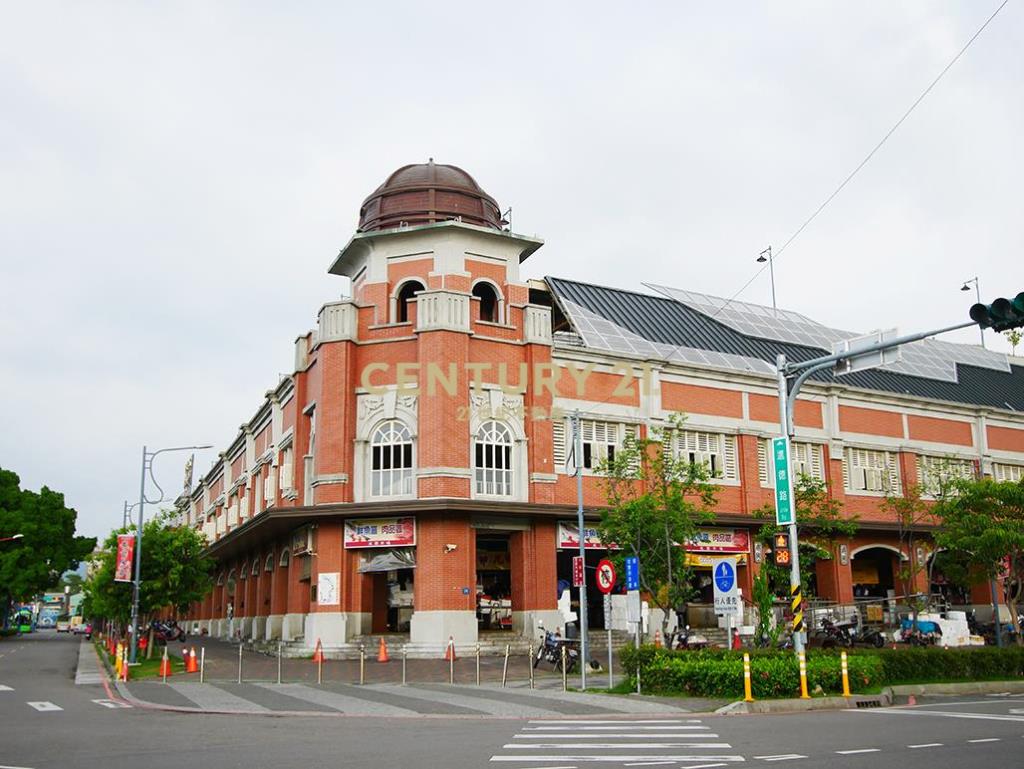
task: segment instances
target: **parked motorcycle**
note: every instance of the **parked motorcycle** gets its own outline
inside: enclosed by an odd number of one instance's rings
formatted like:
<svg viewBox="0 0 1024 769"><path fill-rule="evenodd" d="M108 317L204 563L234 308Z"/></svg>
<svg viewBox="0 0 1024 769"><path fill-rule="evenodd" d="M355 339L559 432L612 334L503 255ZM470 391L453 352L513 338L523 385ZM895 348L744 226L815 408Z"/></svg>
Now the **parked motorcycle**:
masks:
<svg viewBox="0 0 1024 769"><path fill-rule="evenodd" d="M702 635L692 632L689 625L685 625L684 629L675 633L670 642L669 648L680 650L695 650L707 648L709 644L708 639Z"/></svg>
<svg viewBox="0 0 1024 769"><path fill-rule="evenodd" d="M848 623L835 623L827 617L820 620L820 628L816 635L821 644L822 648L834 648L838 647L849 648L853 646L854 632L852 626Z"/></svg>
<svg viewBox="0 0 1024 769"><path fill-rule="evenodd" d="M555 632L541 629L541 642L536 652L533 664L535 669L543 659L554 665L554 669L561 670L563 662L562 649L565 648L565 670L567 674L573 671L578 662L580 652L568 641Z"/></svg>
<svg viewBox="0 0 1024 769"><path fill-rule="evenodd" d="M180 641L184 643L187 639L187 635L185 629L177 625L176 620L152 620L151 625L155 640L165 644L171 641Z"/></svg>

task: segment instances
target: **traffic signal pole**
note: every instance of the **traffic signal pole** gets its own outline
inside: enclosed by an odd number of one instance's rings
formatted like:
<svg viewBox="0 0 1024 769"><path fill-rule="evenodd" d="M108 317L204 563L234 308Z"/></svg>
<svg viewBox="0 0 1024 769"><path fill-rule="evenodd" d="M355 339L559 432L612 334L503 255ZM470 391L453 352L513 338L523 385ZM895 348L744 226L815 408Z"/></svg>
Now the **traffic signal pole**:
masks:
<svg viewBox="0 0 1024 769"><path fill-rule="evenodd" d="M795 434L793 415L797 396L803 384L812 374L826 369L842 361L881 352L906 344L944 333L976 325L977 321L973 320L943 328L882 341L865 347L833 354L801 362L788 362L784 354L779 354L776 360L781 433L789 444ZM804 651L806 630L803 618L803 610L799 546L796 522L795 500L793 500L794 515L789 525L791 556L791 606L793 614L793 635L794 649L798 655ZM787 447L787 456L791 458L791 447ZM791 463L787 473L792 477Z"/></svg>

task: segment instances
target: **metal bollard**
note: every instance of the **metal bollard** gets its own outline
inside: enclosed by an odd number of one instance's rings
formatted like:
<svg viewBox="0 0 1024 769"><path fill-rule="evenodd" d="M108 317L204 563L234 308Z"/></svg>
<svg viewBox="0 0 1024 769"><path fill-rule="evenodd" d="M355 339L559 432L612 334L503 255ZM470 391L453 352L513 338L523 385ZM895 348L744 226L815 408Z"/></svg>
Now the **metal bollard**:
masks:
<svg viewBox="0 0 1024 769"><path fill-rule="evenodd" d="M481 648L480 643L477 643L475 647L476 659L475 658L476 666L476 685L480 687L481 681L481 677L480 656Z"/></svg>
<svg viewBox="0 0 1024 769"><path fill-rule="evenodd" d="M360 658L359 682L362 686L365 682L365 645L360 644L359 650Z"/></svg>
<svg viewBox="0 0 1024 769"><path fill-rule="evenodd" d="M166 665L162 665L162 675L163 683L166 684L167 682L167 677L166 673L167 667ZM168 656L167 649L165 646L163 653L163 659L166 663L168 660Z"/></svg>
<svg viewBox="0 0 1024 769"><path fill-rule="evenodd" d="M562 672L563 692L567 691L567 647L563 644L561 647L561 666Z"/></svg>
<svg viewBox="0 0 1024 769"><path fill-rule="evenodd" d="M744 678L744 689L745 693L744 700L746 702L753 702L752 691L750 654L745 652L743 656Z"/></svg>
<svg viewBox="0 0 1024 769"><path fill-rule="evenodd" d="M322 651L320 657L318 658L317 681L317 685L322 685L322 676L323 660L323 656Z"/></svg>
<svg viewBox="0 0 1024 769"><path fill-rule="evenodd" d="M810 699L808 692L806 661L806 656L805 652L801 651L798 656L799 662L799 668L801 692L800 699Z"/></svg>
<svg viewBox="0 0 1024 769"><path fill-rule="evenodd" d="M449 684L454 685L454 670L455 650L454 641L449 639Z"/></svg>
<svg viewBox="0 0 1024 769"><path fill-rule="evenodd" d="M200 683L205 683L205 647L201 647L200 656L200 660L199 679Z"/></svg>
<svg viewBox="0 0 1024 769"><path fill-rule="evenodd" d="M282 681L282 658L283 644L279 642L277 652L277 684L281 685Z"/></svg>
<svg viewBox="0 0 1024 769"><path fill-rule="evenodd" d="M528 645L529 653L528 665L530 688L532 691L535 687L534 663L535 659L532 644Z"/></svg>
<svg viewBox="0 0 1024 769"><path fill-rule="evenodd" d="M407 681L407 646L403 644L402 653L402 686L406 685Z"/></svg>
<svg viewBox="0 0 1024 769"><path fill-rule="evenodd" d="M843 697L850 697L851 693L849 684L848 667L848 660L846 651L841 651L841 658L842 679L843 689Z"/></svg>
<svg viewBox="0 0 1024 769"><path fill-rule="evenodd" d="M239 643L238 652L238 662L237 683L242 684L242 675L243 653L242 645Z"/></svg>
<svg viewBox="0 0 1024 769"><path fill-rule="evenodd" d="M510 649L510 644L506 644L506 649L503 666L502 683L502 688L506 688Z"/></svg>

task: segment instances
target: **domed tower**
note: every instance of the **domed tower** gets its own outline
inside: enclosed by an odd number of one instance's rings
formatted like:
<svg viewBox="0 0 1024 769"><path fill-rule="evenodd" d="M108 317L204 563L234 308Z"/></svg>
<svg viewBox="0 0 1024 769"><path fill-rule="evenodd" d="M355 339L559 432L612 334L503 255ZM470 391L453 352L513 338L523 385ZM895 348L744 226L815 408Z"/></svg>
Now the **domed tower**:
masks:
<svg viewBox="0 0 1024 769"><path fill-rule="evenodd" d="M435 163L432 158L425 164L406 165L393 172L363 203L360 210L359 232L377 231L400 227L421 225L453 220L498 230L503 224L497 202L481 188L470 174L457 166Z"/></svg>

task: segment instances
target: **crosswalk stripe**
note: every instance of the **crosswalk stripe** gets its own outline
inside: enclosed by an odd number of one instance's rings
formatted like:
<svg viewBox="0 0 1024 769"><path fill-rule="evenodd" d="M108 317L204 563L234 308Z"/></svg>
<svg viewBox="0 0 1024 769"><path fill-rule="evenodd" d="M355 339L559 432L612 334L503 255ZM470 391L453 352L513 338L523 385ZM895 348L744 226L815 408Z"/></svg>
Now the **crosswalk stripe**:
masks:
<svg viewBox="0 0 1024 769"><path fill-rule="evenodd" d="M595 719L579 720L557 719L534 719L529 721L530 724L552 724L554 725L563 724L598 725L607 724L621 725L626 724L669 724L692 723L702 723L697 719L652 719L638 720L621 718L612 720L599 720Z"/></svg>
<svg viewBox="0 0 1024 769"><path fill-rule="evenodd" d="M29 701L27 704L38 711L43 712L50 712L61 711L64 709L49 701Z"/></svg>
<svg viewBox="0 0 1024 769"><path fill-rule="evenodd" d="M640 743L523 743L517 744L513 743L505 744L503 749L550 749L554 748L573 749L649 749L692 748L727 749L732 746L727 743L704 743L674 742L652 743L642 742Z"/></svg>
<svg viewBox="0 0 1024 769"><path fill-rule="evenodd" d="M0 684L0 691L13 691L13 688L9 686Z"/></svg>
<svg viewBox="0 0 1024 769"><path fill-rule="evenodd" d="M110 709L117 709L132 708L132 705L126 702L111 700L113 699L93 699L92 702L94 703Z"/></svg>
<svg viewBox="0 0 1024 769"><path fill-rule="evenodd" d="M622 762L651 761L680 762L741 762L746 761L742 755L658 755L617 755L611 758L606 755L589 755L495 756L491 757L490 762L528 762L567 761L575 763L580 762L607 762L611 761Z"/></svg>
<svg viewBox="0 0 1024 769"><path fill-rule="evenodd" d="M581 726L580 729L587 731L613 731L618 729L629 728L636 730L654 731L663 730L691 730L698 731L711 729L707 726L683 725L684 724L655 726L632 726L637 722L626 721L618 722L616 726ZM523 727L523 731L563 730L567 727L564 725L546 725L544 726ZM572 722L567 722L571 725Z"/></svg>
<svg viewBox="0 0 1024 769"><path fill-rule="evenodd" d="M555 734L551 733L535 734L518 734L513 737L517 739L564 739L629 738L655 738L659 739L672 738L703 739L717 738L718 734L709 732L695 733L660 733L652 734L603 732L599 734Z"/></svg>

